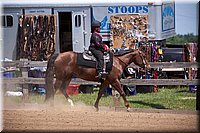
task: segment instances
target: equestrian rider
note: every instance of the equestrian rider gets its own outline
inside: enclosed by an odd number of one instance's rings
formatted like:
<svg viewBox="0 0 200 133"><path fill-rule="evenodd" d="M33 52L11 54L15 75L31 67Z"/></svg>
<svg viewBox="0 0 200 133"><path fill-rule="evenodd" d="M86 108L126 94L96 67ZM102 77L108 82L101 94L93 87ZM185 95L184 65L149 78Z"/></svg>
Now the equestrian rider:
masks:
<svg viewBox="0 0 200 133"><path fill-rule="evenodd" d="M95 20L95 21L92 22L92 34L90 40L90 44L89 49L92 53L96 59L97 61L97 72L98 76L96 76L100 79L102 78L103 70L104 59L103 58L104 49L103 45L102 38L99 33L100 33L101 22L100 24L100 22Z"/></svg>

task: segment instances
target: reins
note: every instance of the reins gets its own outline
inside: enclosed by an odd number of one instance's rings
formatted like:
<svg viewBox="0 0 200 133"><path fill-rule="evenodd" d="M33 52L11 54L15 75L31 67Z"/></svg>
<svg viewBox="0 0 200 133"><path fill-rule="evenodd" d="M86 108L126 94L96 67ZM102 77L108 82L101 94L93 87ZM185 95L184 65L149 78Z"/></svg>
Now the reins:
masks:
<svg viewBox="0 0 200 133"><path fill-rule="evenodd" d="M123 61L118 57L115 57L119 59L119 61L120 61L127 66L130 64L128 64Z"/></svg>
<svg viewBox="0 0 200 133"><path fill-rule="evenodd" d="M139 55L142 59L143 63L145 67L144 67L146 70L146 62L143 56L141 51L139 51ZM129 64L125 62L121 59L118 57L117 57L121 63L122 62L124 65L128 66Z"/></svg>

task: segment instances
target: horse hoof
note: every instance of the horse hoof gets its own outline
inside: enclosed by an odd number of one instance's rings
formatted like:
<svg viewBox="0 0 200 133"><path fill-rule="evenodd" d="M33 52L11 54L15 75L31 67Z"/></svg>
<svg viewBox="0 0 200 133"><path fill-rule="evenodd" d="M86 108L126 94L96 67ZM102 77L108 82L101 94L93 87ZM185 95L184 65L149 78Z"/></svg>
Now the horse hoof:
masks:
<svg viewBox="0 0 200 133"><path fill-rule="evenodd" d="M95 111L98 112L99 110L99 108L97 107L95 107Z"/></svg>
<svg viewBox="0 0 200 133"><path fill-rule="evenodd" d="M74 104L72 100L70 99L68 99L69 104L70 102L71 107L74 107Z"/></svg>
<svg viewBox="0 0 200 133"><path fill-rule="evenodd" d="M127 112L130 112L131 108L129 106L127 109Z"/></svg>

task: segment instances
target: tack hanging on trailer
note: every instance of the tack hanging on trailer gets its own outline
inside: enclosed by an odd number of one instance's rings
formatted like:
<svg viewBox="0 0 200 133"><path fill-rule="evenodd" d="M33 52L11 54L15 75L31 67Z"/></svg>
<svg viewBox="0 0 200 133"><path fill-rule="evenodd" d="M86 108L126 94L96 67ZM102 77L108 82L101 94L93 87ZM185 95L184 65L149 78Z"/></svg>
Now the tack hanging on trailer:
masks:
<svg viewBox="0 0 200 133"><path fill-rule="evenodd" d="M50 55L55 52L55 36L56 38L55 23L56 17L53 15L21 15L19 18L18 36L17 41L17 59L24 58L28 58L29 60L40 61L47 60Z"/></svg>

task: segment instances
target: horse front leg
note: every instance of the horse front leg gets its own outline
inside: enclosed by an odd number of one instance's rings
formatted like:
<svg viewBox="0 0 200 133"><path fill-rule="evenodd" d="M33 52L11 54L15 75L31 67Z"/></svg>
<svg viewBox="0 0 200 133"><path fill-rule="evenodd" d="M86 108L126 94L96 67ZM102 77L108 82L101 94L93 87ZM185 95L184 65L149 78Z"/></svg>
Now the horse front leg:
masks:
<svg viewBox="0 0 200 133"><path fill-rule="evenodd" d="M112 87L113 87L119 92L122 97L124 101L124 103L126 107L128 112L130 111L130 107L128 102L126 98L125 92L124 92L121 84L118 78L116 81L115 79L115 81L111 83Z"/></svg>
<svg viewBox="0 0 200 133"><path fill-rule="evenodd" d="M108 86L108 82L106 81L105 81L101 84L98 94L98 96L94 105L94 106L96 109L96 111L99 111L99 106L98 108L99 104L99 100L101 99L102 95L105 91L107 86Z"/></svg>

